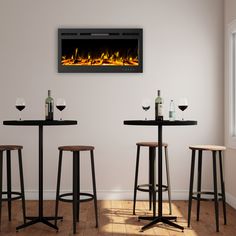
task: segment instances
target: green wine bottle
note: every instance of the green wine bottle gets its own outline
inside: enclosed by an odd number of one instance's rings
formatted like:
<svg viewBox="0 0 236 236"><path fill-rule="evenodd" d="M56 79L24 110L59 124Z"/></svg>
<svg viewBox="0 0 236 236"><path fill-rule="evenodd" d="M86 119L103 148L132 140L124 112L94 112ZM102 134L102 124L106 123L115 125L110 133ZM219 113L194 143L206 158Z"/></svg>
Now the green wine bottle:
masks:
<svg viewBox="0 0 236 236"><path fill-rule="evenodd" d="M155 120L163 120L163 100L160 94L160 90L157 91L157 96L155 100Z"/></svg>
<svg viewBox="0 0 236 236"><path fill-rule="evenodd" d="M48 90L48 96L45 101L45 119L48 120L53 120L54 108L54 100L51 96L51 90Z"/></svg>

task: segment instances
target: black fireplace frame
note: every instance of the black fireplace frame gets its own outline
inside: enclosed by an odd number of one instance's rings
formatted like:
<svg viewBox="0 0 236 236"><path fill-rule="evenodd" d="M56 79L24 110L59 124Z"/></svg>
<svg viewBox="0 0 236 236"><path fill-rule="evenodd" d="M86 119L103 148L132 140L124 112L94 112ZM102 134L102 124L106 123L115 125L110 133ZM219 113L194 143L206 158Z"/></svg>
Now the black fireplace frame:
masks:
<svg viewBox="0 0 236 236"><path fill-rule="evenodd" d="M143 29L139 28L59 28L58 31L58 72L61 73L143 73ZM116 39L138 39L138 54L139 66L97 66L96 65L90 66L67 66L69 65L64 66L61 64L62 50L62 39L111 39L109 40Z"/></svg>

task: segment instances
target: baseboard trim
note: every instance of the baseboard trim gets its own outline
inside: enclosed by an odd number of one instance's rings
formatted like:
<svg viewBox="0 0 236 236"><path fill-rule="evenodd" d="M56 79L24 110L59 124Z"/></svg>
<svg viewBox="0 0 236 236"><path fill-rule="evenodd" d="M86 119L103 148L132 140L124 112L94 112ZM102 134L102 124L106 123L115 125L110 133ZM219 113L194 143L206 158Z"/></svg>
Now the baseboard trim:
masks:
<svg viewBox="0 0 236 236"><path fill-rule="evenodd" d="M236 209L236 197L228 193L226 193L226 202L235 209Z"/></svg>

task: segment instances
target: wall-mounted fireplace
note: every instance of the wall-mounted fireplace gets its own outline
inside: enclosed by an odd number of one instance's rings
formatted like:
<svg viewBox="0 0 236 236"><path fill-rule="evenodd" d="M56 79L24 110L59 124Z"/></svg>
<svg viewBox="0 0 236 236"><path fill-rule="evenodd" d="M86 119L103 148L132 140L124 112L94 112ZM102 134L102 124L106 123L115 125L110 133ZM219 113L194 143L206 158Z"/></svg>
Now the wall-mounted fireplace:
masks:
<svg viewBox="0 0 236 236"><path fill-rule="evenodd" d="M131 73L139 73L143 72L143 33L142 29L58 29L58 72L108 72Z"/></svg>

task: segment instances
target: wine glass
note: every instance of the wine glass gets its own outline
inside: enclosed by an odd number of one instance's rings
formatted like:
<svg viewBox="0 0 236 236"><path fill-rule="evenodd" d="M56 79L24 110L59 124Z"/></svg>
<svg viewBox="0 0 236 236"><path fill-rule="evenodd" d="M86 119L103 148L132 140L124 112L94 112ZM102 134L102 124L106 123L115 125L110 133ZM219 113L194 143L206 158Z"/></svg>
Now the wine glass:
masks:
<svg viewBox="0 0 236 236"><path fill-rule="evenodd" d="M60 111L61 115L60 120L62 120L62 109L63 111L66 107L66 102L64 98L58 98L56 102L56 108Z"/></svg>
<svg viewBox="0 0 236 236"><path fill-rule="evenodd" d="M180 98L178 105L178 108L182 111L186 110L188 106L188 103L187 98ZM183 116L182 115L182 120L184 120Z"/></svg>
<svg viewBox="0 0 236 236"><path fill-rule="evenodd" d="M19 120L21 120L21 111L25 108L26 102L25 104L25 99L23 98L18 97L16 100L16 104L15 102L16 109L20 110L19 111Z"/></svg>
<svg viewBox="0 0 236 236"><path fill-rule="evenodd" d="M144 99L142 102L142 108L144 111L148 111L150 109L150 105L151 103L150 99ZM147 118L145 115L145 120L147 120Z"/></svg>

